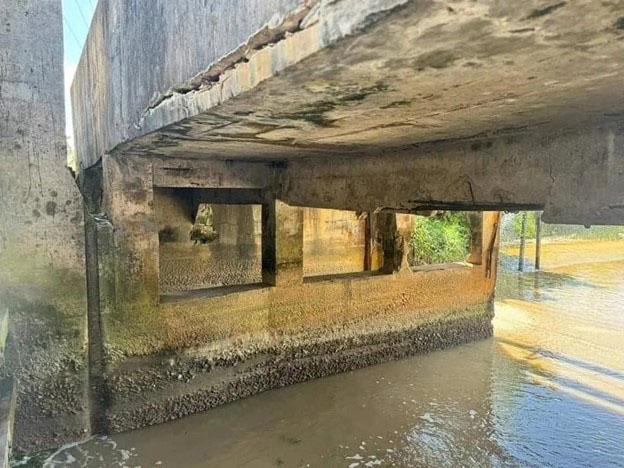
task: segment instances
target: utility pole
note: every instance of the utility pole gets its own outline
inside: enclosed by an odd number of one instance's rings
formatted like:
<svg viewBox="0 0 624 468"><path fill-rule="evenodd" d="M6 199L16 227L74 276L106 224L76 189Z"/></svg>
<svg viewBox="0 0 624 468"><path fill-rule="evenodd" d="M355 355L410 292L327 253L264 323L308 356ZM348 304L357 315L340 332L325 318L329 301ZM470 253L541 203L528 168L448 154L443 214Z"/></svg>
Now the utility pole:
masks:
<svg viewBox="0 0 624 468"><path fill-rule="evenodd" d="M526 238L527 216L527 211L523 211L521 217L521 225L520 242L520 246L518 267L518 271L523 272L524 270L524 264L525 248Z"/></svg>
<svg viewBox="0 0 624 468"><path fill-rule="evenodd" d="M535 270L539 272L541 265L541 211L535 212L536 234L536 240L535 261Z"/></svg>

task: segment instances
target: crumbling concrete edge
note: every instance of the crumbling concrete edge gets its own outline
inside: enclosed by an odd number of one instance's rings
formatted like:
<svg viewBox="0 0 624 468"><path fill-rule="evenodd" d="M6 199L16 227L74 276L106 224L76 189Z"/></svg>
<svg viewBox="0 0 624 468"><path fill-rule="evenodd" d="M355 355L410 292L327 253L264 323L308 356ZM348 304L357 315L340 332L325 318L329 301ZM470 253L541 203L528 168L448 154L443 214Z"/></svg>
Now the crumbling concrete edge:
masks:
<svg viewBox="0 0 624 468"><path fill-rule="evenodd" d="M215 62L185 83L178 85L155 97L128 131L126 142L116 146L119 151L131 140L211 109L254 88L268 79L295 65L339 40L354 34L410 2L412 0L372 0L363 5L361 0L306 0L304 5L280 20L277 24L273 21L252 36L234 51Z"/></svg>

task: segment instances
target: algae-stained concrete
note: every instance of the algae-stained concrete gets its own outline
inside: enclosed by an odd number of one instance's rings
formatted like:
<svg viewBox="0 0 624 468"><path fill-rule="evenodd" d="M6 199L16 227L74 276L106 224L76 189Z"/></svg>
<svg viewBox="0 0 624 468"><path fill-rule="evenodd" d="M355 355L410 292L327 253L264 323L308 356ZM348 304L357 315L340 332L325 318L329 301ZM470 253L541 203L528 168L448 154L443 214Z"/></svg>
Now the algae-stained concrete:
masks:
<svg viewBox="0 0 624 468"><path fill-rule="evenodd" d="M108 356L106 378L108 398L107 417L108 431L120 431L166 421L273 388L466 342L491 336L492 303L495 275L488 277L485 266L458 266L435 270L307 282L302 284L225 293L216 297L195 297L164 302L153 310L130 309L124 314L106 318L104 326Z"/></svg>
<svg viewBox="0 0 624 468"><path fill-rule="evenodd" d="M162 68L152 66L153 57L143 57L142 40L163 41L157 27L144 31L142 25L149 21L161 22L169 32L177 22L173 16L145 1L125 10L119 0L99 9L73 88L74 107L81 118L76 125L83 167L88 167L109 151L167 157L285 161L314 158L317 165L359 164L358 157L376 159L378 180L393 179L385 167L385 159L399 153L410 159L436 158L438 141L459 141L465 160L434 181L442 188L469 187L464 193L442 190L437 199L415 191L388 197L392 204L367 207L403 209L437 203L460 209L544 209L547 221L589 224L622 223L622 159L621 118L624 107L624 95L619 91L624 65L620 59L624 12L621 2L584 0L555 3L544 0L517 2L417 0L323 0L280 4L276 16L263 27L264 17L215 4L248 27L228 53L211 54L210 42L196 38L189 58L181 58L172 47L159 46ZM184 25L183 37L194 36L216 11L198 7ZM429 172L405 171L415 187L431 182ZM524 169L534 165L534 153L540 153L539 170L526 179ZM582 146L571 154L568 142L583 140ZM491 192L503 178L511 188ZM122 90L144 88L127 99ZM177 2L183 9L196 5L192 0ZM222 25L216 24L209 34L220 34ZM578 189L589 194L580 203Z"/></svg>
<svg viewBox="0 0 624 468"><path fill-rule="evenodd" d="M305 278L304 209L291 206L275 197L276 191L269 186L273 178L256 177L253 172L271 171L263 164L248 167L246 194L262 191L262 283L247 287L223 288L163 296L159 283L158 202L154 182L169 160L107 154L103 161L103 207L111 227L99 235L100 283L116 285L103 294L101 314L104 357L103 380L105 397L103 411L106 431L120 431L162 422L275 387L490 336L497 250L498 213L482 213L480 243L474 247L474 264L448 265L412 272L405 268L405 224L393 213L375 214L381 252L377 265L355 276ZM230 188L240 180L236 171L210 172L210 162L196 163L199 174L205 169L215 177L196 179L194 167L184 171L188 190L193 190L195 180L202 180L205 190L221 190L240 201L241 193ZM368 240L361 244L364 260ZM355 215L347 222L357 224ZM173 205L162 204L167 212ZM181 185L177 175L172 180Z"/></svg>
<svg viewBox="0 0 624 468"><path fill-rule="evenodd" d="M0 309L8 309L10 318L10 344L13 349L9 354L7 365L16 378L18 391L15 433L15 444L18 449L48 448L82 437L90 431L87 398L86 323L83 211L82 198L66 165L66 155L63 83L63 44L61 2L52 0L1 1L0 63Z"/></svg>

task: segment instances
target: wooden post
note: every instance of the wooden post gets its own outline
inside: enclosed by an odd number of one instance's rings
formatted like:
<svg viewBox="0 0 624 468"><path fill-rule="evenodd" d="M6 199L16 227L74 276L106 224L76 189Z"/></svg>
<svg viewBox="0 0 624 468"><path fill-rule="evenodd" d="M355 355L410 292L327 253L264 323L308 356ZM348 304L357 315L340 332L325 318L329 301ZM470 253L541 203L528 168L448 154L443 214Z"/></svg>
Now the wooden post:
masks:
<svg viewBox="0 0 624 468"><path fill-rule="evenodd" d="M541 211L535 212L536 234L535 267L536 271L540 270L541 264Z"/></svg>
<svg viewBox="0 0 624 468"><path fill-rule="evenodd" d="M524 263L525 249L526 237L527 217L527 213L525 210L522 214L521 223L520 246L518 267L518 271L523 272L524 270Z"/></svg>

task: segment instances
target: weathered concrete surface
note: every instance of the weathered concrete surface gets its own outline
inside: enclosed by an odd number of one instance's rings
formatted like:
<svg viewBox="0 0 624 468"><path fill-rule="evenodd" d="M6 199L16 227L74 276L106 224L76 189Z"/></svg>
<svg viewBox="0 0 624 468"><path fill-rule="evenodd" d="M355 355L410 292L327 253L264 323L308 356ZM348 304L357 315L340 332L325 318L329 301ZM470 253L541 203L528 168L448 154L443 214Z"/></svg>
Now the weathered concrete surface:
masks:
<svg viewBox="0 0 624 468"><path fill-rule="evenodd" d="M262 276L264 285L277 286L291 286L301 284L303 280L303 208L290 206L278 199L271 193L262 208Z"/></svg>
<svg viewBox="0 0 624 468"><path fill-rule="evenodd" d="M198 8L184 25L185 31L166 34L159 27L142 28L146 22L162 22L166 32L178 21L176 15L161 11L150 2L134 2L130 19L118 2L108 2L108 10L100 10L74 85L74 106L79 114L107 115L123 101L127 107L123 131L78 149L87 166L119 144L204 112L204 117L186 121L152 137L150 150L206 154L202 144L210 140L209 155L254 157L261 154L277 156L344 152L452 138L469 137L486 132L497 134L580 121L602 120L606 114L619 114L624 108L623 96L617 92L624 64L617 60L624 32L619 21L624 10L620 1L595 2L590 0L554 3L541 0L508 3L481 1L342 0L317 2L292 35L274 37L266 41L266 47L249 51L237 65L215 76L210 74L220 54L207 55L211 41L200 40L206 32L219 38L225 34L221 24L203 29L204 22L222 17L235 18L251 25L246 31L227 31L241 44L261 27L262 20L251 26L256 17L218 4L215 9L198 6L192 1L178 2L179 8ZM193 68L163 43L180 36L196 37L191 48ZM107 120L94 123L78 119L80 131L87 137L116 130ZM92 67L103 56L113 56L119 42L127 50L114 70ZM123 96L121 90L140 86L149 94L162 97L157 105ZM118 88L103 102L97 89L85 88L98 79ZM150 57L136 56L145 40L155 44ZM301 11L284 3L280 9L268 4L260 9L269 12ZM168 79L165 87L147 76L154 68ZM198 87L193 80L203 71L212 78ZM146 149L147 138L125 148ZM176 85L180 92L168 91ZM133 37L140 32L141 42Z"/></svg>
<svg viewBox="0 0 624 468"><path fill-rule="evenodd" d="M0 379L0 468L9 468L9 460L11 453L13 441L13 432L15 416L16 396L16 392L14 382L12 378Z"/></svg>
<svg viewBox="0 0 624 468"><path fill-rule="evenodd" d="M222 69L262 44L280 37L287 31L297 27L302 16L309 11L310 0L196 0L172 2L168 0L143 0L128 2L124 0L109 0L98 4L84 51L74 81L72 102L76 117L75 132L77 150L82 156L82 167L89 167L106 151L120 142L144 132L139 129L142 113L170 96L184 93L202 84L202 74L210 64L221 63L212 72L218 77ZM179 48L184 43L184 52Z"/></svg>
<svg viewBox="0 0 624 468"><path fill-rule="evenodd" d="M107 227L98 232L98 250L103 358L103 411L106 431L118 431L166 421L274 387L489 336L491 332L491 303L496 275L498 213L484 213L479 246L474 247L475 265L438 266L412 273L406 267L407 216L385 212L373 214L380 234L360 244L363 254L375 243L380 254L375 266L360 275L330 279L304 278L305 210L285 203L276 196L285 167L262 164L248 165L243 178L236 163L228 163L233 170L225 170L222 162L173 160L108 153L102 160L103 211ZM186 222L187 205L179 200L184 192L194 202L218 199L250 203L261 193L262 213L262 284L163 296L159 279L160 247L158 233L166 219ZM176 190L155 186L155 175L163 172L163 164L184 168L184 183L179 173L171 178ZM245 188L233 188L243 180ZM165 209L159 221L159 205ZM165 193L168 201L157 201Z"/></svg>
<svg viewBox="0 0 624 468"><path fill-rule="evenodd" d="M78 151L86 168L108 151L121 150L126 154L249 160L260 158L279 160L317 158L319 164L332 164L346 155L375 157L383 170L385 156L398 152L411 158L436 158L438 146L426 142L469 139L466 148L477 147L465 162L481 169L483 184L473 190L484 190L504 179L523 190L472 202L503 209L521 205L544 206L547 220L588 224L624 222L619 211L613 212L592 194L605 190L583 171L583 157L561 154L562 146L554 145L539 154L542 161L559 161L549 180L531 176L526 184L518 167L534 167L534 133L553 141L566 129L575 137L591 140L598 126L613 125L617 134L624 110L624 95L620 91L624 62L620 59L623 35L624 6L620 0L559 2L540 0L518 2L411 0L351 0L281 3L282 22L272 35L260 27L266 16L247 15L216 4L249 27L232 35L243 45L247 36L259 47L242 49L230 45L239 61L208 53L210 41L203 40L206 21L214 20L215 10L188 1L176 2L176 8L198 7L179 33L162 34L160 30L170 31L177 20L152 2L136 2L124 9L117 0L100 7L74 86L73 95L77 126ZM188 59L166 44L179 36L194 37ZM523 146L498 144L494 155L487 146L510 135L521 139ZM578 193L572 179L586 191L593 206L585 209L576 202ZM498 168L514 159L514 170L500 172L478 163L487 158ZM460 170L441 181L444 188L470 175ZM433 200L446 204L462 202L450 191ZM609 189L612 198L621 198L624 184L617 183ZM617 140L611 163L619 164L623 147ZM141 46L146 40L158 45L149 58ZM603 167L599 178L620 176ZM415 184L431 182L414 171ZM150 21L161 21L163 28L141 26ZM225 31L218 24L208 32L217 36ZM403 208L408 200L395 200L394 208ZM124 92L141 89L141 99Z"/></svg>
<svg viewBox="0 0 624 468"><path fill-rule="evenodd" d="M156 311L131 310L106 318L108 357L107 388L109 393L108 430L119 431L167 421L265 390L410 355L414 353L434 350L490 336L492 312L490 301L495 281L485 275L485 267L468 267L307 283L300 286L262 289L231 293L218 297L203 297L161 304Z"/></svg>
<svg viewBox="0 0 624 468"><path fill-rule="evenodd" d="M489 335L496 266L498 214L485 214L481 223L473 219L472 266L438 267L408 272L406 244L409 230L406 213L434 210L544 209L545 221L624 224L624 143L621 45L624 37L622 1L496 2L485 0L313 0L256 2L136 1L110 0L99 5L73 88L77 143L83 175L101 167L102 200L92 200L90 210L103 213L97 241L105 389L106 421L109 430L122 430L173 418L273 387ZM160 194L175 188L234 203L262 204L262 286L171 298L161 297L159 236L164 222L168 208L187 209L184 203L159 203ZM362 263L367 275L339 280L305 279L304 207L340 209L368 213Z"/></svg>
<svg viewBox="0 0 624 468"><path fill-rule="evenodd" d="M624 127L613 123L580 132L575 131L539 132L531 134L477 140L469 142L457 141L435 143L397 150L382 157L375 155L337 157L330 165L322 165L315 159L290 161L281 175L280 196L290 204L362 211L372 211L382 208L392 208L402 211L449 209L461 210L506 208L511 209L544 209L544 222L595 224L624 224ZM385 174L381 183L380 174Z"/></svg>
<svg viewBox="0 0 624 468"><path fill-rule="evenodd" d="M64 124L62 15L60 2L52 0L1 1L0 9L0 143L0 310L9 309L12 338L17 352L6 360L17 380L16 445L20 449L45 448L82 437L89 431L86 377L86 315L82 200L66 164Z"/></svg>
<svg viewBox="0 0 624 468"><path fill-rule="evenodd" d="M366 260L367 220L360 217L354 212L336 210L304 208L304 276L314 276L358 272L367 269Z"/></svg>
<svg viewBox="0 0 624 468"><path fill-rule="evenodd" d="M161 296L212 287L262 283L261 252L261 205L237 204L212 204L213 216L212 224L218 237L212 241L205 244L194 242L190 236L201 190L158 189L154 191L154 205L158 222L159 240L159 284ZM303 259L304 277L357 272L365 270L366 236L367 220L359 218L356 213L347 211L305 208L303 212ZM192 201L197 192L196 202ZM224 197L223 201L231 201Z"/></svg>

